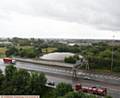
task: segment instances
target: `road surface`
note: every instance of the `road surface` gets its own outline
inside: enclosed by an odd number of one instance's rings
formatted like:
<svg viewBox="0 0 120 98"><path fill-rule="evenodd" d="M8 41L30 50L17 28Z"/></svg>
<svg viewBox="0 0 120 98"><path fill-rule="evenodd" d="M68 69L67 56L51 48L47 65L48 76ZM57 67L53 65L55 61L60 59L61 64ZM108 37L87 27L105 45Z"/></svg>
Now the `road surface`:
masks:
<svg viewBox="0 0 120 98"><path fill-rule="evenodd" d="M72 68L66 68L58 66L51 66L35 64L22 62L17 62L16 66L19 67L23 68L26 67L28 69L33 69L38 71L42 71L47 73L48 72L57 73L65 75L63 74L67 75L70 75L71 77L72 73ZM98 74L89 72L85 72L81 70L78 72L78 77L81 77L82 78L87 76L88 77L94 80L105 82L115 84L119 84L120 86L120 76L116 75L114 75L106 74L108 75L104 74Z"/></svg>
<svg viewBox="0 0 120 98"><path fill-rule="evenodd" d="M41 65L42 68L40 69L47 71L45 70L50 71L58 71L62 73L67 72L68 73L72 73L71 70L73 66L72 64L68 64L60 62L55 62L42 60L38 60L28 59L16 58L16 60L21 61L25 62L23 63L27 62L28 65L29 63L29 67L30 67L34 66L31 64L37 64ZM89 71L85 72L85 70L83 73L83 70L79 70L78 75L82 77L86 76L92 79L97 80L104 82L107 82L115 84L120 84L120 74L119 76L114 74L115 75L111 74L107 74L107 76L105 73L101 74L103 73L97 74L99 73L87 72ZM46 65L47 66L42 66L42 65Z"/></svg>
<svg viewBox="0 0 120 98"><path fill-rule="evenodd" d="M88 73L80 72L78 74L78 80L76 81L72 81L72 77L71 79L72 74L71 70L55 67L51 67L42 65L27 63L21 62L17 62L15 66L18 68L22 68L23 69L37 71L41 72L45 72L48 79L48 81L55 81L56 85L60 82L64 82L69 83L73 85L78 82L79 82L83 85L88 86L95 86L95 85L97 86L104 87L108 88L108 94L113 96L113 98L119 98L120 94L120 85L115 85L103 82L102 82L91 80L86 80L82 79L85 77L83 76L88 76L92 79L96 77L99 78L101 78L102 81L104 80L105 76L102 75L102 76L92 74ZM106 77L109 78L112 82L113 80L115 81L119 81L119 77ZM3 71L5 67L5 65L1 60L0 63L0 67Z"/></svg>

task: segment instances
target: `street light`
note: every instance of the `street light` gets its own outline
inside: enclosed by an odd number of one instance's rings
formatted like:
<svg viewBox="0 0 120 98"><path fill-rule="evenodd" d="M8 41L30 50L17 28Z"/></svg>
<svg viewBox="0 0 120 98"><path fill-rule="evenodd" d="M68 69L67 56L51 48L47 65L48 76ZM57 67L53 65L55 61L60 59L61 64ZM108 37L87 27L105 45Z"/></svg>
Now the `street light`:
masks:
<svg viewBox="0 0 120 98"><path fill-rule="evenodd" d="M113 66L114 58L114 51L113 47L115 35L113 35L112 44L112 50L111 63L111 72L113 70Z"/></svg>

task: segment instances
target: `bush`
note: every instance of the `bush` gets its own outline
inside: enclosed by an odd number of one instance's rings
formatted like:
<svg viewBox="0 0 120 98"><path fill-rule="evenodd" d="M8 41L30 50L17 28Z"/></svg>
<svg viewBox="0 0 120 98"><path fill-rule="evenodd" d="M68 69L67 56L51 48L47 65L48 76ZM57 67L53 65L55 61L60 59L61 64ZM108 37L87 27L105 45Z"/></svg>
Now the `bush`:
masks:
<svg viewBox="0 0 120 98"><path fill-rule="evenodd" d="M8 48L5 53L7 55L5 56L11 57L9 56L14 56L18 55L18 49L13 46L12 47L8 47Z"/></svg>
<svg viewBox="0 0 120 98"><path fill-rule="evenodd" d="M77 60L79 60L80 59L78 55L74 55L74 56L65 57L64 62L67 63L75 64Z"/></svg>
<svg viewBox="0 0 120 98"><path fill-rule="evenodd" d="M0 73L0 94L3 95L3 94L6 95L31 95L29 94L36 95L41 95L41 96L45 93L46 89L45 91L45 85L47 80L44 74L42 73L33 72L29 72L25 70L21 69L15 69L17 68L12 65L8 65L5 70L5 75L1 73L1 70Z"/></svg>
<svg viewBox="0 0 120 98"><path fill-rule="evenodd" d="M79 92L69 92L63 97L57 97L60 98L97 98L93 95L90 95Z"/></svg>
<svg viewBox="0 0 120 98"><path fill-rule="evenodd" d="M120 72L120 66L115 66L113 69L114 72Z"/></svg>
<svg viewBox="0 0 120 98"><path fill-rule="evenodd" d="M110 96L106 96L103 98L113 98Z"/></svg>
<svg viewBox="0 0 120 98"><path fill-rule="evenodd" d="M76 59L74 57L70 56L71 57L65 57L64 61L66 62L64 63L68 63L75 64L76 63Z"/></svg>
<svg viewBox="0 0 120 98"><path fill-rule="evenodd" d="M19 51L19 53L20 57L33 58L37 57L36 56L36 54L33 48L29 48L23 49L21 48Z"/></svg>
<svg viewBox="0 0 120 98"><path fill-rule="evenodd" d="M55 92L56 96L63 96L68 93L68 92L73 91L72 86L72 85L64 83L59 83L56 87Z"/></svg>

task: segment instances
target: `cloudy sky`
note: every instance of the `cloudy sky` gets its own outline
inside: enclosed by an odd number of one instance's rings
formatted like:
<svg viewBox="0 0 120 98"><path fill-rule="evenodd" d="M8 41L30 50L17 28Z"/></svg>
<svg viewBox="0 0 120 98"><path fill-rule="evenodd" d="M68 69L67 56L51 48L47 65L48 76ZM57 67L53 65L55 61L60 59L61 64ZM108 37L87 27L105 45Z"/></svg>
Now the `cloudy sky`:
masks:
<svg viewBox="0 0 120 98"><path fill-rule="evenodd" d="M99 39L113 39L113 36L115 36L114 39L120 39L120 8L119 3L120 5L120 0L0 0L0 37L16 37L14 36L21 37L26 37L47 38L80 38L78 39L84 38L82 39L87 38L92 39L90 38Z"/></svg>

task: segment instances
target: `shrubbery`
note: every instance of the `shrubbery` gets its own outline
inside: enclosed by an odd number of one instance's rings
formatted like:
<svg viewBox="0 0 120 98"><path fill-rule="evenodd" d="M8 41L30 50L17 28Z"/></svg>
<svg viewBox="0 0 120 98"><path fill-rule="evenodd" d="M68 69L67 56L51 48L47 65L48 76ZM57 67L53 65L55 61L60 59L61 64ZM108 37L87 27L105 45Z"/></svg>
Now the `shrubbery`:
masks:
<svg viewBox="0 0 120 98"><path fill-rule="evenodd" d="M47 80L44 74L42 73L33 72L29 72L25 70L21 69L15 69L17 68L12 65L10 65L6 67L5 72L5 76L0 70L0 94L3 95L31 95L29 94L36 95L40 95L42 96L45 92L44 90L46 89L45 85Z"/></svg>
<svg viewBox="0 0 120 98"><path fill-rule="evenodd" d="M7 58L8 57L13 56L17 56L21 57L32 58L39 57L40 56L42 52L41 48L33 47L35 48L21 48L19 49L15 47L11 46L12 47L8 47L6 53Z"/></svg>
<svg viewBox="0 0 120 98"><path fill-rule="evenodd" d="M79 60L80 59L78 55L74 55L74 56L65 57L64 62L67 63L75 64L77 60Z"/></svg>

